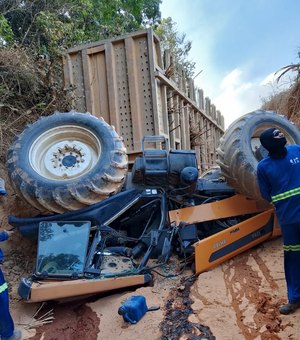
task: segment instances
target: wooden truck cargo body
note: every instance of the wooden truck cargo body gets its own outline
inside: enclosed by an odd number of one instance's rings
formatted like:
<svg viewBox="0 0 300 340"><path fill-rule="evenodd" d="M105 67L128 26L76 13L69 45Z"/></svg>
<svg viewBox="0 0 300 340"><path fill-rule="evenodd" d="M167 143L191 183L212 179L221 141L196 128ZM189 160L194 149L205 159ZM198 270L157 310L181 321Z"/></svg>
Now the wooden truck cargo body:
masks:
<svg viewBox="0 0 300 340"><path fill-rule="evenodd" d="M196 88L192 79L188 78L181 69L176 68L172 61L172 56L166 53L162 56L159 38L149 29L111 39L99 41L75 47L67 51L64 57L64 75L66 88L72 90L73 98L73 109L82 112L89 112L98 117L103 117L107 123L115 126L117 133L122 136L131 164L137 155L141 154L141 146L140 142L144 136L160 135L169 139L171 149L195 149L200 170L204 170L215 164L216 156L215 150L224 131L224 118L208 98L204 96L203 90Z"/></svg>

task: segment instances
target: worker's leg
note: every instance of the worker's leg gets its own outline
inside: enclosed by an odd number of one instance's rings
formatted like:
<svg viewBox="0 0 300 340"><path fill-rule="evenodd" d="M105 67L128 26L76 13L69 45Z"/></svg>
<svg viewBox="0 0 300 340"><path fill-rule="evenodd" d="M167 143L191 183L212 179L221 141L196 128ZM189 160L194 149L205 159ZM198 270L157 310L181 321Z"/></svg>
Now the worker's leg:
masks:
<svg viewBox="0 0 300 340"><path fill-rule="evenodd" d="M3 276L3 274L0 267L0 335L1 339L5 339L8 338L13 335L14 331L14 324L11 316L9 310L9 296L8 292L7 285Z"/></svg>
<svg viewBox="0 0 300 340"><path fill-rule="evenodd" d="M288 295L288 299L290 303L300 302L300 273L299 269L300 265L300 222L295 224L283 225L282 227L282 231L284 246L284 265L287 287Z"/></svg>

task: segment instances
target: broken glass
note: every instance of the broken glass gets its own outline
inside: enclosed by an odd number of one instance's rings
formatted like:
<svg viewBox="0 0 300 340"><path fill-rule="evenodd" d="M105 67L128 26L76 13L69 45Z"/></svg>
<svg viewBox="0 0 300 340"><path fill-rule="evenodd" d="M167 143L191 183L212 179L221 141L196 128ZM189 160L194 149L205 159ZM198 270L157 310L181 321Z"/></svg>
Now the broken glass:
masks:
<svg viewBox="0 0 300 340"><path fill-rule="evenodd" d="M91 224L89 221L80 222L74 221L56 222L50 221L52 222L40 222L39 226L38 249L35 276L46 278L49 277L70 277L75 278L83 276L87 251Z"/></svg>

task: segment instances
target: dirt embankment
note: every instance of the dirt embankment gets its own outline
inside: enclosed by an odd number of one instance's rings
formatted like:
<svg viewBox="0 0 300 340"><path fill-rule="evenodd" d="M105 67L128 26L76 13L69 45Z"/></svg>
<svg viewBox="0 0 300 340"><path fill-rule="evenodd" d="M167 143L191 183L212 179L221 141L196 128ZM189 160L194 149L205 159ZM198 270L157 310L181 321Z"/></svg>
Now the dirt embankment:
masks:
<svg viewBox="0 0 300 340"><path fill-rule="evenodd" d="M204 335L208 339L232 340L239 339L292 339L297 340L300 333L299 311L289 316L283 316L278 313L278 306L286 300L286 289L283 268L282 242L280 238L264 243L205 273L196 278L192 277L192 273L189 269L179 276L172 278L167 278L155 274L154 284L150 287L141 287L134 290L121 291L80 301L66 302L62 304L27 304L20 300L17 291L20 277L30 275L33 268L36 251L36 242L25 239L16 232L10 240L1 244L6 256L3 270L10 286L11 310L17 327L21 328L24 339L42 339L46 340L67 339L129 339L203 339ZM7 215L30 216L37 213L15 195L8 183L4 165L0 166L0 177L5 179L8 196L1 198L0 211L1 228L10 229L7 220ZM145 295L148 306L161 306L158 311L149 312L135 325L127 324L117 312L120 305L130 295ZM174 260L164 272L168 274L175 271L176 261ZM41 310L35 315L37 309Z"/></svg>

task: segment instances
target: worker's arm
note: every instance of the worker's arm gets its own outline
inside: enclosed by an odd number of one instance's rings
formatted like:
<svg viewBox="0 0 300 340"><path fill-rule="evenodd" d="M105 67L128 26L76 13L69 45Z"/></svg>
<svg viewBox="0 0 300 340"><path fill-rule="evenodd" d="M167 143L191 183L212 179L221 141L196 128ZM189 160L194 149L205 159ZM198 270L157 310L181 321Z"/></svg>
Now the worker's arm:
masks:
<svg viewBox="0 0 300 340"><path fill-rule="evenodd" d="M5 241L8 239L11 233L11 231L1 231L0 234L0 242Z"/></svg>
<svg viewBox="0 0 300 340"><path fill-rule="evenodd" d="M258 166L257 171L257 177L260 191L263 198L270 202L272 201L271 196L271 186L267 177L262 169Z"/></svg>

